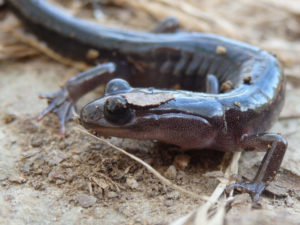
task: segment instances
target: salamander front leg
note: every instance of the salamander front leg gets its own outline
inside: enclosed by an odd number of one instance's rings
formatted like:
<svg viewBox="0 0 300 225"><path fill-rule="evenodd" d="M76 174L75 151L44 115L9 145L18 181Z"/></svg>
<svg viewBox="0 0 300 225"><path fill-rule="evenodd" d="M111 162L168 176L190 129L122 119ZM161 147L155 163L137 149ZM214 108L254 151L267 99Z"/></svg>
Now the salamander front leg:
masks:
<svg viewBox="0 0 300 225"><path fill-rule="evenodd" d="M241 147L246 151L261 150L266 149L267 151L260 166L256 175L253 181L249 183L234 184L229 187L234 188L240 188L250 193L252 196L253 201L258 201L261 194L269 183L274 179L283 159L285 153L287 148L287 141L281 136L277 134L270 134L250 135L244 134L241 139Z"/></svg>
<svg viewBox="0 0 300 225"><path fill-rule="evenodd" d="M35 117L38 121L44 118L48 113L52 112L58 115L60 122L60 134L64 136L65 130L65 123L72 117L75 110L75 105L78 99L101 84L105 83L113 77L113 73L115 70L115 65L112 63L106 63L97 66L91 69L78 74L68 80L62 88L56 92L47 94L41 94L40 97L48 100L48 107Z"/></svg>

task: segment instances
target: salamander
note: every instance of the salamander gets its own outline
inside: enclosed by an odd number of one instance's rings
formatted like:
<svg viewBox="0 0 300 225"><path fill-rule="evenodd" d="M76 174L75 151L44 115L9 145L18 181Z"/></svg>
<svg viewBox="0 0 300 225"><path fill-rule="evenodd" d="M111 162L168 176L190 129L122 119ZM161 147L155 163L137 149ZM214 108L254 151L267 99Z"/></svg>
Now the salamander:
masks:
<svg viewBox="0 0 300 225"><path fill-rule="evenodd" d="M136 32L106 27L71 16L42 0L6 0L9 5L29 28L33 32L56 50L73 57L80 58L92 63L101 63L91 69L80 73L68 80L62 88L54 93L41 95L49 100L49 106L37 117L40 119L50 112L56 113L60 118L61 132L64 132L64 123L71 118L75 103L79 98L99 85L107 83L104 96L89 103L82 108L80 115L81 124L87 129L98 133L99 135L138 139L152 139L179 146L182 150L193 149L213 149L226 152L241 151L267 151L253 181L232 185L233 188L241 188L252 194L253 200L257 201L265 188L274 178L280 166L287 147L287 142L280 134L266 133L278 117L283 106L285 94L285 78L280 64L274 55L251 45L216 35L193 32L174 32L161 27L154 32ZM182 90L170 89L179 84ZM91 57L90 51L98 53Z"/></svg>

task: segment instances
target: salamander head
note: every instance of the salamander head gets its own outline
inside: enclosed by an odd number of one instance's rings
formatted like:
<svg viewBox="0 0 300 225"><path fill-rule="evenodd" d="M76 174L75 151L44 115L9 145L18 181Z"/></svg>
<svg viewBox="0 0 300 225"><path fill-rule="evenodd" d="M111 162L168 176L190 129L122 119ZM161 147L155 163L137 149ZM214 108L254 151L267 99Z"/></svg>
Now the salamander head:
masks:
<svg viewBox="0 0 300 225"><path fill-rule="evenodd" d="M112 136L125 138L142 139L153 139L184 147L194 147L187 144L194 143L196 138L204 135L208 141L212 136L210 123L205 119L200 116L186 114L183 110L175 109L174 106L179 99L175 98L176 92L153 89L141 89L131 88L126 81L120 79L116 79L111 81L107 84L104 96L84 106L81 112L81 123L85 128L103 136ZM202 140L198 138L199 142L197 146L201 145L204 139ZM195 133L190 131L195 129ZM189 142L188 140L194 140Z"/></svg>
<svg viewBox="0 0 300 225"><path fill-rule="evenodd" d="M84 127L92 130L102 135L106 136L131 137L135 138L136 134L132 135L146 129L144 127L150 127L157 118L156 114L149 111L173 99L173 95L168 92L159 91L154 91L154 89L139 89L131 88L125 80L119 79L113 79L106 86L104 96L84 106L81 112L81 122Z"/></svg>

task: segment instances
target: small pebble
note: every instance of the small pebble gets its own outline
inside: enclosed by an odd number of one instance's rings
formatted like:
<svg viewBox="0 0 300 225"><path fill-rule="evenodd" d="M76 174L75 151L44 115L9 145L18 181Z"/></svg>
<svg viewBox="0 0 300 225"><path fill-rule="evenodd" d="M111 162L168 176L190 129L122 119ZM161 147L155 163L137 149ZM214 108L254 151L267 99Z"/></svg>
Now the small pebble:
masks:
<svg viewBox="0 0 300 225"><path fill-rule="evenodd" d="M137 189L139 185L138 186L138 182L134 179L135 178L129 177L126 179L126 183L130 188L135 189Z"/></svg>
<svg viewBox="0 0 300 225"><path fill-rule="evenodd" d="M8 180L12 183L22 184L26 182L26 179L21 176L15 175L8 178Z"/></svg>
<svg viewBox="0 0 300 225"><path fill-rule="evenodd" d="M98 55L100 54L98 50L94 49L89 49L86 56L88 59L95 59L100 56Z"/></svg>
<svg viewBox="0 0 300 225"><path fill-rule="evenodd" d="M43 141L42 139L35 136L34 136L31 141L31 146L35 148L40 147L42 145Z"/></svg>
<svg viewBox="0 0 300 225"><path fill-rule="evenodd" d="M45 190L45 188L44 184L40 181L32 181L30 182L30 186L31 186L36 190L41 190L39 191Z"/></svg>
<svg viewBox="0 0 300 225"><path fill-rule="evenodd" d="M226 54L226 48L223 46L217 46L216 49L216 53L219 54L223 55Z"/></svg>
<svg viewBox="0 0 300 225"><path fill-rule="evenodd" d="M294 202L292 198L288 195L286 199L285 198L285 203L287 207L292 207L294 204Z"/></svg>
<svg viewBox="0 0 300 225"><path fill-rule="evenodd" d="M170 191L172 192L168 192L166 197L169 199L171 199L176 200L180 198L180 193L177 191Z"/></svg>
<svg viewBox="0 0 300 225"><path fill-rule="evenodd" d="M234 206L243 205L252 204L252 201L250 195L247 193L244 193L234 196L234 199L232 203L231 204L232 208Z"/></svg>
<svg viewBox="0 0 300 225"><path fill-rule="evenodd" d="M164 175L168 178L171 179L175 179L177 174L177 171L174 165L171 165L167 170Z"/></svg>
<svg viewBox="0 0 300 225"><path fill-rule="evenodd" d="M174 205L174 201L172 200L166 200L165 202L164 200L164 205L168 207L170 207Z"/></svg>
<svg viewBox="0 0 300 225"><path fill-rule="evenodd" d="M246 84L252 84L253 83L252 78L252 77L253 76L249 75L243 78L243 82Z"/></svg>
<svg viewBox="0 0 300 225"><path fill-rule="evenodd" d="M241 104L240 103L235 101L234 104L236 106L240 108L241 106Z"/></svg>
<svg viewBox="0 0 300 225"><path fill-rule="evenodd" d="M231 91L233 89L233 85L231 81L229 80L225 82L221 85L220 90L221 93L225 93Z"/></svg>
<svg viewBox="0 0 300 225"><path fill-rule="evenodd" d="M111 192L113 191L107 193L107 195L108 198L114 198L118 197L118 194L115 192Z"/></svg>
<svg viewBox="0 0 300 225"><path fill-rule="evenodd" d="M81 194L83 193L77 195L77 201L79 204L80 205L84 208L87 208L92 206L96 203L97 199L93 196L92 196L85 194Z"/></svg>
<svg viewBox="0 0 300 225"><path fill-rule="evenodd" d="M181 155L177 155L174 160L174 164L178 169L183 170L188 166L190 162L190 158L192 158L188 155L184 154L179 154Z"/></svg>
<svg viewBox="0 0 300 225"><path fill-rule="evenodd" d="M8 124L12 122L16 119L16 116L13 114L12 114L7 113L3 115L2 119L5 124Z"/></svg>
<svg viewBox="0 0 300 225"><path fill-rule="evenodd" d="M216 178L220 178L224 177L224 173L223 172L218 170L219 171L211 171L207 172L204 174L203 175L203 176L208 177Z"/></svg>
<svg viewBox="0 0 300 225"><path fill-rule="evenodd" d="M253 202L251 208L254 209L262 209L262 204L258 202Z"/></svg>

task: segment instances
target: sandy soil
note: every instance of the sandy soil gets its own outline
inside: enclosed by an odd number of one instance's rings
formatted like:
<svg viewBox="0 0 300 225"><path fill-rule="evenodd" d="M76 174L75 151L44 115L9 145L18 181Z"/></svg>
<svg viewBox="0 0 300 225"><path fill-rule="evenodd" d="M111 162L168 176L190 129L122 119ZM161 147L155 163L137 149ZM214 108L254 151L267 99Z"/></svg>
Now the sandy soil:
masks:
<svg viewBox="0 0 300 225"><path fill-rule="evenodd" d="M46 106L46 102L38 99L38 94L54 91L78 70L53 60L21 41L10 32L0 32L0 214L0 224L166 224L183 216L203 205L204 201L187 196L163 184L141 165L113 149L72 129L77 126L75 121L68 123L66 138L61 138L58 134L58 118L52 115L38 123L31 119ZM216 33L257 45L276 54L283 64L288 79L286 103L279 122L274 125L271 132L280 132L289 142L288 150L278 176L261 198L259 204L254 205L247 194L237 194L230 207L226 207L226 212L218 224L265 224L300 224L300 168L299 139L300 92L298 88L300 84L300 28L300 3L292 0L285 4L275 0L247 1L205 0L200 3L196 0L174 1L161 0L149 1L144 0L136 1L115 0L104 6L99 22L111 26L143 30L149 30L159 21L168 16L176 16L182 23L183 29ZM171 148L148 141L139 141L110 138L110 141L142 159L168 178L174 183L195 193L209 195L213 192L219 182L220 171L223 153L210 151L189 152L184 154L167 150ZM239 174L247 178L254 175L263 153L244 153L239 163ZM79 1L69 1L65 4L76 14L84 17L89 15L90 7L82 7ZM16 23L10 12L0 9L0 29L9 27ZM174 166L180 157L192 159L184 170ZM100 93L94 93L91 98Z"/></svg>

